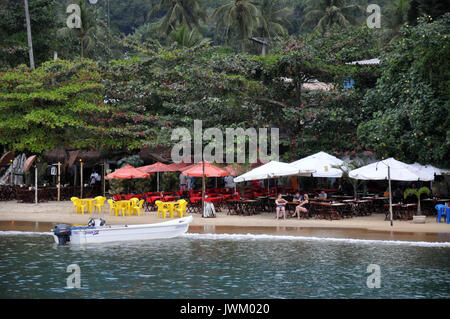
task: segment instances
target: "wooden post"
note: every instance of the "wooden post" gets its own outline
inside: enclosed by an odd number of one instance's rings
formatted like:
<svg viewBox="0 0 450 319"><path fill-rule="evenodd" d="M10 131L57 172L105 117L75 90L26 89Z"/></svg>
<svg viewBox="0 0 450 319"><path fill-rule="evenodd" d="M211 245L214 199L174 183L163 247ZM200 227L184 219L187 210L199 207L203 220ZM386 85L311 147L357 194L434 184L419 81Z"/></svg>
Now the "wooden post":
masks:
<svg viewBox="0 0 450 319"><path fill-rule="evenodd" d="M103 184L103 195L105 198L106 194L106 177L105 179L106 175L106 161L104 161L103 166L103 170L102 174L103 174L102 180Z"/></svg>
<svg viewBox="0 0 450 319"><path fill-rule="evenodd" d="M203 159L202 164L202 214L204 217L205 203L205 193L206 189L205 176L205 164Z"/></svg>
<svg viewBox="0 0 450 319"><path fill-rule="evenodd" d="M83 163L81 159L80 160L80 187L81 185L80 190L80 198L83 198Z"/></svg>
<svg viewBox="0 0 450 319"><path fill-rule="evenodd" d="M58 162L58 175L57 180L58 178L57 191L58 191L57 194L57 201L60 201L61 187L61 181L60 177L61 171L61 164L62 163Z"/></svg>

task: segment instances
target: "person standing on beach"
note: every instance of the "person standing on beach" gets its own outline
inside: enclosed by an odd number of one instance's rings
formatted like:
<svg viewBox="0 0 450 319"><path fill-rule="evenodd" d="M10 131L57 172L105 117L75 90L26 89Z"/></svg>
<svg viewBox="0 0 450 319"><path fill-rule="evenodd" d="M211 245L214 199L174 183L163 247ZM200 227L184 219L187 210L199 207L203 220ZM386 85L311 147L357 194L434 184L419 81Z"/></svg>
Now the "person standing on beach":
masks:
<svg viewBox="0 0 450 319"><path fill-rule="evenodd" d="M181 174L180 173L179 180L180 190L183 191L187 190L186 189L186 176L185 176Z"/></svg>
<svg viewBox="0 0 450 319"><path fill-rule="evenodd" d="M282 193L278 194L276 201L275 199L276 208L276 212L277 220L278 220L281 214L282 211L283 213L283 217L285 221L286 217L286 213L285 206L287 203L287 201L286 200L282 198Z"/></svg>

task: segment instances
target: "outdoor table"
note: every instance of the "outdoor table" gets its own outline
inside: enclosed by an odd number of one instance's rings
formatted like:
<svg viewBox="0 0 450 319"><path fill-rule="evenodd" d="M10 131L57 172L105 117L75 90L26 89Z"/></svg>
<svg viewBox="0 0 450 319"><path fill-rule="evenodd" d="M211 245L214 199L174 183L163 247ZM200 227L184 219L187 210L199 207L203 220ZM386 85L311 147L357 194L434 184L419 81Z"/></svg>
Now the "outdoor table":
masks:
<svg viewBox="0 0 450 319"><path fill-rule="evenodd" d="M403 220L412 220L413 218L414 213L417 211L417 204L404 204L406 205L402 205L402 209L400 218Z"/></svg>
<svg viewBox="0 0 450 319"><path fill-rule="evenodd" d="M331 203L331 205L338 213L341 218L346 218L344 217L352 218L352 210L350 205L346 203Z"/></svg>
<svg viewBox="0 0 450 319"><path fill-rule="evenodd" d="M399 203L395 203L397 204L392 204L393 218L394 219L400 219L401 217L401 209L403 204ZM390 217L389 204L385 204L384 206L388 209L385 213L385 221L390 220Z"/></svg>
<svg viewBox="0 0 450 319"><path fill-rule="evenodd" d="M337 211L332 205L332 203L328 202L311 202L311 207L314 207L315 218L318 219L327 219L329 218L331 220L336 219L340 219L340 217Z"/></svg>
<svg viewBox="0 0 450 319"><path fill-rule="evenodd" d="M243 214L247 215L256 214L257 210L257 208L258 200L248 200L248 199L242 201L242 210Z"/></svg>
<svg viewBox="0 0 450 319"><path fill-rule="evenodd" d="M173 201L177 199L177 197L175 196L169 196L171 195L162 197L162 201L166 202L167 201Z"/></svg>
<svg viewBox="0 0 450 319"><path fill-rule="evenodd" d="M171 202L164 202L164 205L168 205L167 206L169 210L169 214L170 218L174 218L174 209L175 205L179 202L173 201L169 201Z"/></svg>

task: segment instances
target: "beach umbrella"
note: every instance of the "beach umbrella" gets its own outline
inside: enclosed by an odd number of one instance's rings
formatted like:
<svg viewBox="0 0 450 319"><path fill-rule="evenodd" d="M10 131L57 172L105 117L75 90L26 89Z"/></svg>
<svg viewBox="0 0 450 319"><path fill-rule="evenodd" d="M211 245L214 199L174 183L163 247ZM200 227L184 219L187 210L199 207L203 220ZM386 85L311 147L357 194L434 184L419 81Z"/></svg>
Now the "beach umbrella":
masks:
<svg viewBox="0 0 450 319"><path fill-rule="evenodd" d="M428 173L419 171L410 165L394 159L395 158L388 158L388 159L372 163L349 172L349 176L350 178L366 180L388 180L389 188L390 221L393 226L392 205L392 201L391 180L400 181L430 181L435 178Z"/></svg>
<svg viewBox="0 0 450 319"><path fill-rule="evenodd" d="M202 205L204 210L205 184L205 177L222 177L230 175L226 170L204 161L202 161L182 171L181 174L185 176L202 177Z"/></svg>
<svg viewBox="0 0 450 319"><path fill-rule="evenodd" d="M433 175L441 175L447 173L449 170L437 168L431 165L422 165L416 162L416 163L410 165L414 168L422 172Z"/></svg>
<svg viewBox="0 0 450 319"><path fill-rule="evenodd" d="M182 171L187 168L193 166L193 164L191 163L187 163L182 162L178 163L174 163L167 165L166 170L167 168L167 171L175 172L176 171Z"/></svg>
<svg viewBox="0 0 450 319"><path fill-rule="evenodd" d="M157 190L159 193L159 174L160 172L164 172L171 171L167 169L169 165L159 162L149 165L136 168L147 173L157 173Z"/></svg>
<svg viewBox="0 0 450 319"><path fill-rule="evenodd" d="M246 173L234 178L234 183L240 182L257 180L264 179L273 178L283 176L287 176L294 175L298 174L299 171L300 170L290 164L282 162L275 161L272 161L251 170Z"/></svg>
<svg viewBox="0 0 450 319"><path fill-rule="evenodd" d="M128 165L125 166L111 173L106 176L106 179L128 179L141 178L145 178L149 177L150 174L142 171L128 164Z"/></svg>
<svg viewBox="0 0 450 319"><path fill-rule="evenodd" d="M338 178L342 177L343 171L335 166L345 166L345 162L327 153L323 152L318 152L318 153L311 155L291 163L290 164L299 170L299 175L304 176L320 177L331 178Z"/></svg>
<svg viewBox="0 0 450 319"><path fill-rule="evenodd" d="M14 160L15 155L14 152L6 152L0 159L0 168L5 165L10 164L11 161Z"/></svg>

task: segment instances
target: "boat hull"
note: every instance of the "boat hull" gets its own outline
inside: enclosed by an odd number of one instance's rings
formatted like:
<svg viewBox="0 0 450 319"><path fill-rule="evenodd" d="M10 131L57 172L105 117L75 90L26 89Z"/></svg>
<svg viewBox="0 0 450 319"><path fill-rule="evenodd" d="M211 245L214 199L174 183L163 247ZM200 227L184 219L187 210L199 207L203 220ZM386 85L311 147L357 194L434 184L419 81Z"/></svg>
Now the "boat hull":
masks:
<svg viewBox="0 0 450 319"><path fill-rule="evenodd" d="M179 236L187 232L189 225L192 220L192 216L181 218L162 223L135 225L117 225L107 226L85 227L76 227L72 228L70 238L70 243L75 245L92 244L127 241L135 241L171 238ZM53 235L56 243L59 243L57 235Z"/></svg>

